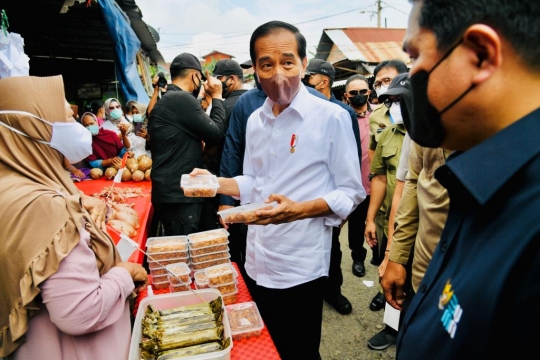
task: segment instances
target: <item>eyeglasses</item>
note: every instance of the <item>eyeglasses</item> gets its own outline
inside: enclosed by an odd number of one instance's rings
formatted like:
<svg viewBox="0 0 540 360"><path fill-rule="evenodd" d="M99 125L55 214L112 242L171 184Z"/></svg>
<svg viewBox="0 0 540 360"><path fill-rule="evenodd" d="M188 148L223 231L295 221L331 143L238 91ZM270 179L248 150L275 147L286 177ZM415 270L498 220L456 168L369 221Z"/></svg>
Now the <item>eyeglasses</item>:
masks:
<svg viewBox="0 0 540 360"><path fill-rule="evenodd" d="M378 90L379 88L380 90L381 85L384 85L386 87L388 87L392 81L393 79L394 78L386 77L388 78L384 78L380 81L375 82L373 85L374 89Z"/></svg>
<svg viewBox="0 0 540 360"><path fill-rule="evenodd" d="M109 106L109 110L120 109L121 109L121 106L119 105L115 106Z"/></svg>
<svg viewBox="0 0 540 360"><path fill-rule="evenodd" d="M355 96L359 94L366 95L368 91L368 89L362 89L358 90L352 90L348 91L348 94L351 96Z"/></svg>
<svg viewBox="0 0 540 360"><path fill-rule="evenodd" d="M394 104L397 106L400 106L400 98L396 98L394 99L387 99L383 102L386 107L389 108Z"/></svg>

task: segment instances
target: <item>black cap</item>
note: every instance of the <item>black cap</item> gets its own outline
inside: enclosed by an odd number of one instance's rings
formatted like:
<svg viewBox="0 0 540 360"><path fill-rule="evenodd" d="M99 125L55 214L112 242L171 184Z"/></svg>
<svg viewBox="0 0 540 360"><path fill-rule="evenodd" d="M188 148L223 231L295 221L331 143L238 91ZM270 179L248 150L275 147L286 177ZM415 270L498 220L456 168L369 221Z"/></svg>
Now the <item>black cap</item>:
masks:
<svg viewBox="0 0 540 360"><path fill-rule="evenodd" d="M321 59L312 59L309 63L306 70L306 75L317 74L321 74L330 77L333 81L335 77L335 70L333 66L328 62Z"/></svg>
<svg viewBox="0 0 540 360"><path fill-rule="evenodd" d="M400 73L393 79L389 86L387 91L383 94L378 97L378 99L379 103L380 103L386 100L390 96L401 95L404 89L404 87L405 83L409 76L409 74L407 73Z"/></svg>
<svg viewBox="0 0 540 360"><path fill-rule="evenodd" d="M201 72L203 80L206 80L206 77L204 76L200 62L195 56L189 53L182 53L174 58L170 66L170 69L182 69L187 68L199 70Z"/></svg>
<svg viewBox="0 0 540 360"><path fill-rule="evenodd" d="M250 59L240 64L240 67L244 69L248 69L252 68L252 60Z"/></svg>
<svg viewBox="0 0 540 360"><path fill-rule="evenodd" d="M243 73L242 69L239 64L235 61L231 59L223 59L218 61L215 65L213 73L214 76L223 75L236 75L242 78L243 74Z"/></svg>

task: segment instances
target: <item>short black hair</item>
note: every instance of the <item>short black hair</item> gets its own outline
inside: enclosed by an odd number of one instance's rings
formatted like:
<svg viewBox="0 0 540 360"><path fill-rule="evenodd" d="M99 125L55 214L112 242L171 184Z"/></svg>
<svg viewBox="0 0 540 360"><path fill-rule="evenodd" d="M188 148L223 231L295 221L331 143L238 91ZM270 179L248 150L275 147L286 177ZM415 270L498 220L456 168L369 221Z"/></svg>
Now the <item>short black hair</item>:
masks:
<svg viewBox="0 0 540 360"><path fill-rule="evenodd" d="M384 68L393 68L399 73L407 73L409 70L407 66L402 60L397 59L394 59L390 60L385 60L379 63L375 68L373 72L374 77L376 77L379 71Z"/></svg>
<svg viewBox="0 0 540 360"><path fill-rule="evenodd" d="M256 40L262 37L270 34L278 30L284 29L289 31L294 34L297 42L297 50L298 54L302 60L306 57L306 40L304 36L299 32L298 28L288 23L280 21L270 21L258 27L253 33L250 40L250 56L253 64L256 64L255 44Z"/></svg>
<svg viewBox="0 0 540 360"><path fill-rule="evenodd" d="M437 47L440 52L445 52L457 43L467 28L474 24L484 24L489 26L506 39L527 66L536 72L540 72L540 47L538 43L540 36L540 0L522 0L518 1L498 0L409 0L413 2L422 2L418 21L420 27L433 31L437 41Z"/></svg>
<svg viewBox="0 0 540 360"><path fill-rule="evenodd" d="M104 106L104 103L100 100L93 100L91 103L91 112L95 115L97 115L98 111Z"/></svg>
<svg viewBox="0 0 540 360"><path fill-rule="evenodd" d="M197 69L185 68L181 68L175 67L170 69L171 80L173 80L177 78L184 78L190 74L192 70L196 70Z"/></svg>
<svg viewBox="0 0 540 360"><path fill-rule="evenodd" d="M345 89L347 89L349 84L353 81L358 80L364 81L368 87L369 89L369 82L365 76L358 74L354 74L356 75L353 75L348 78L347 79L345 85Z"/></svg>

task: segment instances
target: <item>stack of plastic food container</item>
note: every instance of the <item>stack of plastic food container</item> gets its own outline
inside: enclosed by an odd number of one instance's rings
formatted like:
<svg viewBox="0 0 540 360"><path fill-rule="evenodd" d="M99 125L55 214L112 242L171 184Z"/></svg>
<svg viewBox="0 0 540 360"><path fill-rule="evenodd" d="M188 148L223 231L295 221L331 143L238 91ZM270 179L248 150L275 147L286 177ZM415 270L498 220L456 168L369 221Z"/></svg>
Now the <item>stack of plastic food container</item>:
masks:
<svg viewBox="0 0 540 360"><path fill-rule="evenodd" d="M148 257L148 263L153 284L156 289L169 289L169 284L168 273L164 266L177 263L188 263L189 259L188 252L188 241L186 236L172 236L168 237L152 237L147 239L146 250Z"/></svg>
<svg viewBox="0 0 540 360"><path fill-rule="evenodd" d="M191 286L192 280L190 276L191 271L189 267L186 263L180 262L182 263L177 263L165 265L168 271L167 275L169 283L169 288L170 292L174 292L189 291Z"/></svg>
<svg viewBox="0 0 540 360"><path fill-rule="evenodd" d="M237 275L235 270L231 263L226 263L205 268L204 271L207 281L207 286L216 289L221 293L223 300L226 305L236 303L238 291L237 284Z"/></svg>
<svg viewBox="0 0 540 360"><path fill-rule="evenodd" d="M229 234L224 228L194 233L187 236L188 237L190 264L190 268L195 272L206 268L212 266L225 263L230 263L230 256L228 244L229 242L228 238Z"/></svg>

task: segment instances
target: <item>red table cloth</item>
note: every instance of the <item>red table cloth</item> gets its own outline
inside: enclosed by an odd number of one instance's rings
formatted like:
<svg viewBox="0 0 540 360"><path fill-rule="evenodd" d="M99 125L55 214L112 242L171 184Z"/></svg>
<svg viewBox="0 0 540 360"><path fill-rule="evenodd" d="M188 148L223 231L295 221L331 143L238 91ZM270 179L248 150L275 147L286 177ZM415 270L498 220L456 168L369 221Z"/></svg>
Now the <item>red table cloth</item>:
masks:
<svg viewBox="0 0 540 360"><path fill-rule="evenodd" d="M137 229L137 235L131 239L139 244L139 247L143 250L145 250L147 238L153 211L151 200L151 181L145 181L137 182L132 181L115 183L114 188L135 188L142 189L143 197L131 198L126 199L128 204L134 204L133 209L139 214L139 229ZM91 195L95 193L99 193L104 187L109 187L113 184L113 180L98 179L100 180L87 180L79 182L75 182L76 187L87 195ZM131 256L128 261L142 264L144 259L144 254L139 251L135 251ZM119 236L112 231L108 232L115 242L119 241Z"/></svg>
<svg viewBox="0 0 540 360"><path fill-rule="evenodd" d="M275 360L280 358L278 353L267 329L266 325L259 336L254 336L238 340L233 340L234 345L231 352L231 360ZM232 263L235 267L238 273L237 284L238 291L237 298L237 303L253 301L242 276L238 269L236 263ZM145 290L140 292L135 303L133 313L136 315L139 303L143 299L147 296L147 290ZM153 289L154 294L160 294L169 293L169 289Z"/></svg>

